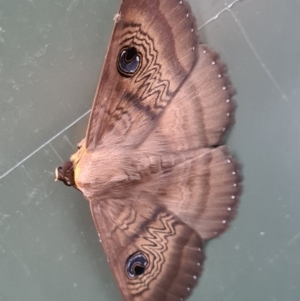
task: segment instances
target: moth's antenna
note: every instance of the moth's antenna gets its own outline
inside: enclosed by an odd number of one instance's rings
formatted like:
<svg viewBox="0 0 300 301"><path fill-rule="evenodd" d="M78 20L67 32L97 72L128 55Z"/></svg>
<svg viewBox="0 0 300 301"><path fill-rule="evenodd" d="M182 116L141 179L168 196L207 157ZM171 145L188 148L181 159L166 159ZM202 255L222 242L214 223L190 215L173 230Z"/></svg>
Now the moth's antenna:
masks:
<svg viewBox="0 0 300 301"><path fill-rule="evenodd" d="M68 171L70 171L73 167L73 170L81 159L83 155L84 152L82 151L81 152L79 156L76 161L77 162L74 162ZM83 147L86 148L86 143L85 143L77 150L83 150L82 149Z"/></svg>

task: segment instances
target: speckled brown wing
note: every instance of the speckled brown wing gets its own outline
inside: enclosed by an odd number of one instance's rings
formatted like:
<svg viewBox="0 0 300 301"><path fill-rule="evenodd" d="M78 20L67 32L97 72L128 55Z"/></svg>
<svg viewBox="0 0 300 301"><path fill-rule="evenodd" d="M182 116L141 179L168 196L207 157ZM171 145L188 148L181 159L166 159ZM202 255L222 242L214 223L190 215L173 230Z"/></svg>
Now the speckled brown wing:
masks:
<svg viewBox="0 0 300 301"><path fill-rule="evenodd" d="M87 132L86 143L87 149L91 150L102 145L114 145L121 143L123 147L129 147L133 148L142 143L156 125L159 117L167 105L178 91L196 64L198 57L197 44L198 46L197 26L187 1L171 0L123 0L119 12L109 46L94 102Z"/></svg>
<svg viewBox="0 0 300 301"><path fill-rule="evenodd" d="M159 205L155 197L145 194L131 199L113 199L91 200L90 206L96 228L113 272L124 299L128 301L179 301L187 298L196 284L201 273L204 259L204 252L201 238L196 232L163 206Z"/></svg>
<svg viewBox="0 0 300 301"><path fill-rule="evenodd" d="M146 150L150 148L154 148L159 152L174 152L190 150L200 148L217 146L221 144L224 136L234 121L234 116L236 105L233 98L235 91L227 75L226 67L220 60L218 54L205 45L199 45L197 48L199 58L189 77L182 86L162 115L155 129L149 136L141 148Z"/></svg>

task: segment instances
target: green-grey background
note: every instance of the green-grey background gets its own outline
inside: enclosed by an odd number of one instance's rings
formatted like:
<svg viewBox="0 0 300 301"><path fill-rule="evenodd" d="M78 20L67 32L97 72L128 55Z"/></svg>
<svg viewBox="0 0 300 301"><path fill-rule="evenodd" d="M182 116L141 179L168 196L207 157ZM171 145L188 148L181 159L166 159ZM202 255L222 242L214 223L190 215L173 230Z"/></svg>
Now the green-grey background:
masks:
<svg viewBox="0 0 300 301"><path fill-rule="evenodd" d="M113 17L119 6L119 0L0 0L0 300L16 301L89 300L121 300L93 225L88 205L80 193L61 184L54 183L54 169L68 158L84 135L91 105L113 24ZM229 137L228 144L234 155L241 161L244 178L244 190L238 215L229 232L208 244L205 271L198 286L190 300L213 301L300 301L300 158L299 153L300 139L300 59L300 2L295 0L190 0L197 18L201 40L217 49L226 63L233 82L238 92L236 98L238 105L235 124Z"/></svg>

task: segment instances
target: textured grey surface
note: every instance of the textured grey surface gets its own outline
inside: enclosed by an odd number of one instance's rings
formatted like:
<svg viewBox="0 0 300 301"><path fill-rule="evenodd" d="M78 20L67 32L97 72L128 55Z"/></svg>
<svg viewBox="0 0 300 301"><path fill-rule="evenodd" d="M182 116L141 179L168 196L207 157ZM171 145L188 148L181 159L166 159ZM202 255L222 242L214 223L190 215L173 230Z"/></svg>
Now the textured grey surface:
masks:
<svg viewBox="0 0 300 301"><path fill-rule="evenodd" d="M79 193L53 181L55 167L68 158L85 133L88 116L113 23L113 17L119 6L119 1L81 0L66 1L0 0L0 214L0 300L29 300L33 301L62 300L121 300L94 228L87 203ZM213 301L264 301L299 300L300 262L300 223L299 146L300 76L299 1L259 0L191 0L198 23L201 40L218 50L226 63L233 82L238 91L236 98L238 105L235 124L229 137L228 145L241 162L244 176L244 190L238 216L228 233L208 244L205 271L193 295L190 300Z"/></svg>

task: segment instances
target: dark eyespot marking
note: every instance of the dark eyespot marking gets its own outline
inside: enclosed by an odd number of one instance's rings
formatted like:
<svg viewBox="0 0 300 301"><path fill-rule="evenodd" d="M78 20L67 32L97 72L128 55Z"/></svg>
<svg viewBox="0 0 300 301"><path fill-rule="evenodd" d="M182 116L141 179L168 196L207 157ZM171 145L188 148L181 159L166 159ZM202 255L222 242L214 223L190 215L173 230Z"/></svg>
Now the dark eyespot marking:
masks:
<svg viewBox="0 0 300 301"><path fill-rule="evenodd" d="M146 256L141 252L137 252L129 257L128 258L126 262L126 273L129 278L132 279L136 278L136 277L141 275L145 272L146 266L147 268L148 262Z"/></svg>
<svg viewBox="0 0 300 301"><path fill-rule="evenodd" d="M140 65L141 61L141 60L140 56L135 47L129 47L121 50L119 55L118 62L118 70L121 75L126 76L133 76L137 71Z"/></svg>

